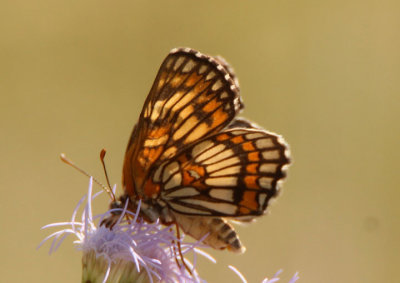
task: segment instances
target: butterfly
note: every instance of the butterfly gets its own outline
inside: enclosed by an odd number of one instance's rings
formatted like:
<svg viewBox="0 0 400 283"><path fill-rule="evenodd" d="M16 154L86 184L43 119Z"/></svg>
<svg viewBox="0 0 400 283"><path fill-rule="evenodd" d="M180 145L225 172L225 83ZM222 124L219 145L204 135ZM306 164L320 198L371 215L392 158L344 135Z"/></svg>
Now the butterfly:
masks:
<svg viewBox="0 0 400 283"><path fill-rule="evenodd" d="M234 228L229 221L249 222L256 217L264 214L271 199L278 195L280 182L285 176L285 171L290 162L288 146L281 136L267 131L243 118L235 117L243 107L237 79L232 69L222 57L210 57L190 48L177 48L172 50L162 63L128 143L123 166L123 185L124 193L120 200L120 205L128 200L128 210L135 211L140 200L140 214L147 222L154 222L158 219L165 225L175 224L187 234L198 240L203 239L203 243L215 249L226 249L236 252L243 252L244 248Z"/></svg>

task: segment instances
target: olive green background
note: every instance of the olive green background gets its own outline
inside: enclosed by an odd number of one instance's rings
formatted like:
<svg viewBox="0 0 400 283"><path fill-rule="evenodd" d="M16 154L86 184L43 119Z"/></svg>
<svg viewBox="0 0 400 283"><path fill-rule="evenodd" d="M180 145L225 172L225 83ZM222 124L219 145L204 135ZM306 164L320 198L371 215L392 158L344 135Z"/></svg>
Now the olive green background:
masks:
<svg viewBox="0 0 400 283"><path fill-rule="evenodd" d="M287 282L296 271L300 271L301 282L397 282L400 260L399 155L400 135L400 1L339 0L335 1L305 0L215 1L106 1L101 0L61 1L0 1L0 181L1 195L0 272L3 282L79 282L81 273L80 252L74 249L71 238L67 239L58 252L48 257L49 243L36 251L37 244L52 231L41 231L40 227L48 223L68 220L76 203L87 190L88 179L60 162L59 153L64 152L86 170L104 180L98 156L101 147L108 149L107 164L112 183L120 184L123 155L130 133L161 62L173 47L188 46L209 54L224 56L235 69L241 83L241 92L246 108L242 114L269 130L282 134L290 144L294 161L280 197L272 206L271 213L253 224L237 228L248 252L240 256L228 252L208 251L219 260L216 265L203 260L198 263L200 274L210 282L241 282L226 265L235 265L250 282L257 282L283 268L282 282ZM101 212L107 208L106 196L96 203L96 211Z"/></svg>

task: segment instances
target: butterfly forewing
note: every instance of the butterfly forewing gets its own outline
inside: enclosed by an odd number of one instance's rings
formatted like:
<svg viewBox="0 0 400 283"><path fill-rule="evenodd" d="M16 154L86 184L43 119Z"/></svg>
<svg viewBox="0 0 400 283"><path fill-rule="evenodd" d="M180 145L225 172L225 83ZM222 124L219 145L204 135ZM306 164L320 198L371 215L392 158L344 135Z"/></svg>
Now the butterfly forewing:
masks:
<svg viewBox="0 0 400 283"><path fill-rule="evenodd" d="M229 124L242 107L237 87L229 72L219 61L190 49L174 49L167 57L162 64L158 74L143 108L137 127L140 130L134 130L126 154L124 168L124 183L128 191L135 191L140 195L146 194L148 196L159 193L159 188L152 183L146 184L148 174L163 161L172 157L182 151L192 143L204 137L218 132Z"/></svg>

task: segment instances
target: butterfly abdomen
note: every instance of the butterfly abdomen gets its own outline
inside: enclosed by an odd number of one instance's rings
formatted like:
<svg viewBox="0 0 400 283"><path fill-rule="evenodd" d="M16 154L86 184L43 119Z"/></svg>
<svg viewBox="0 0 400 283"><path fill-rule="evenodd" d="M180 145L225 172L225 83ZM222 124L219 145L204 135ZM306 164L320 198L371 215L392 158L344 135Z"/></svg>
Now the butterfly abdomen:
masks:
<svg viewBox="0 0 400 283"><path fill-rule="evenodd" d="M234 252L241 253L245 252L245 247L241 243L238 236L233 227L224 219L220 217L208 217L190 216L174 213L175 220L179 223L180 228L187 234L198 240L203 239L203 243L213 248L221 250L226 249Z"/></svg>

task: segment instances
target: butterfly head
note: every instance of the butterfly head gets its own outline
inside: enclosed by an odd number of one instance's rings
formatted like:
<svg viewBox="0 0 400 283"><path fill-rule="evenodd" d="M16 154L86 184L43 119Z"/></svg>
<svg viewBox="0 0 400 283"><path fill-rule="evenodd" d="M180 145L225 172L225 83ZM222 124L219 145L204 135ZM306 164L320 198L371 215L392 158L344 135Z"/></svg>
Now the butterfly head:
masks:
<svg viewBox="0 0 400 283"><path fill-rule="evenodd" d="M102 221L102 225L111 228L115 225L121 216L121 214L126 206L126 210L135 213L139 213L139 218L149 223L154 223L159 219L164 224L168 224L174 221L168 215L166 208L161 207L159 204L155 203L150 199L146 200L138 199L133 199L127 194L125 194L121 196L120 195L119 199L110 203L110 210L112 210L111 216L107 218Z"/></svg>

